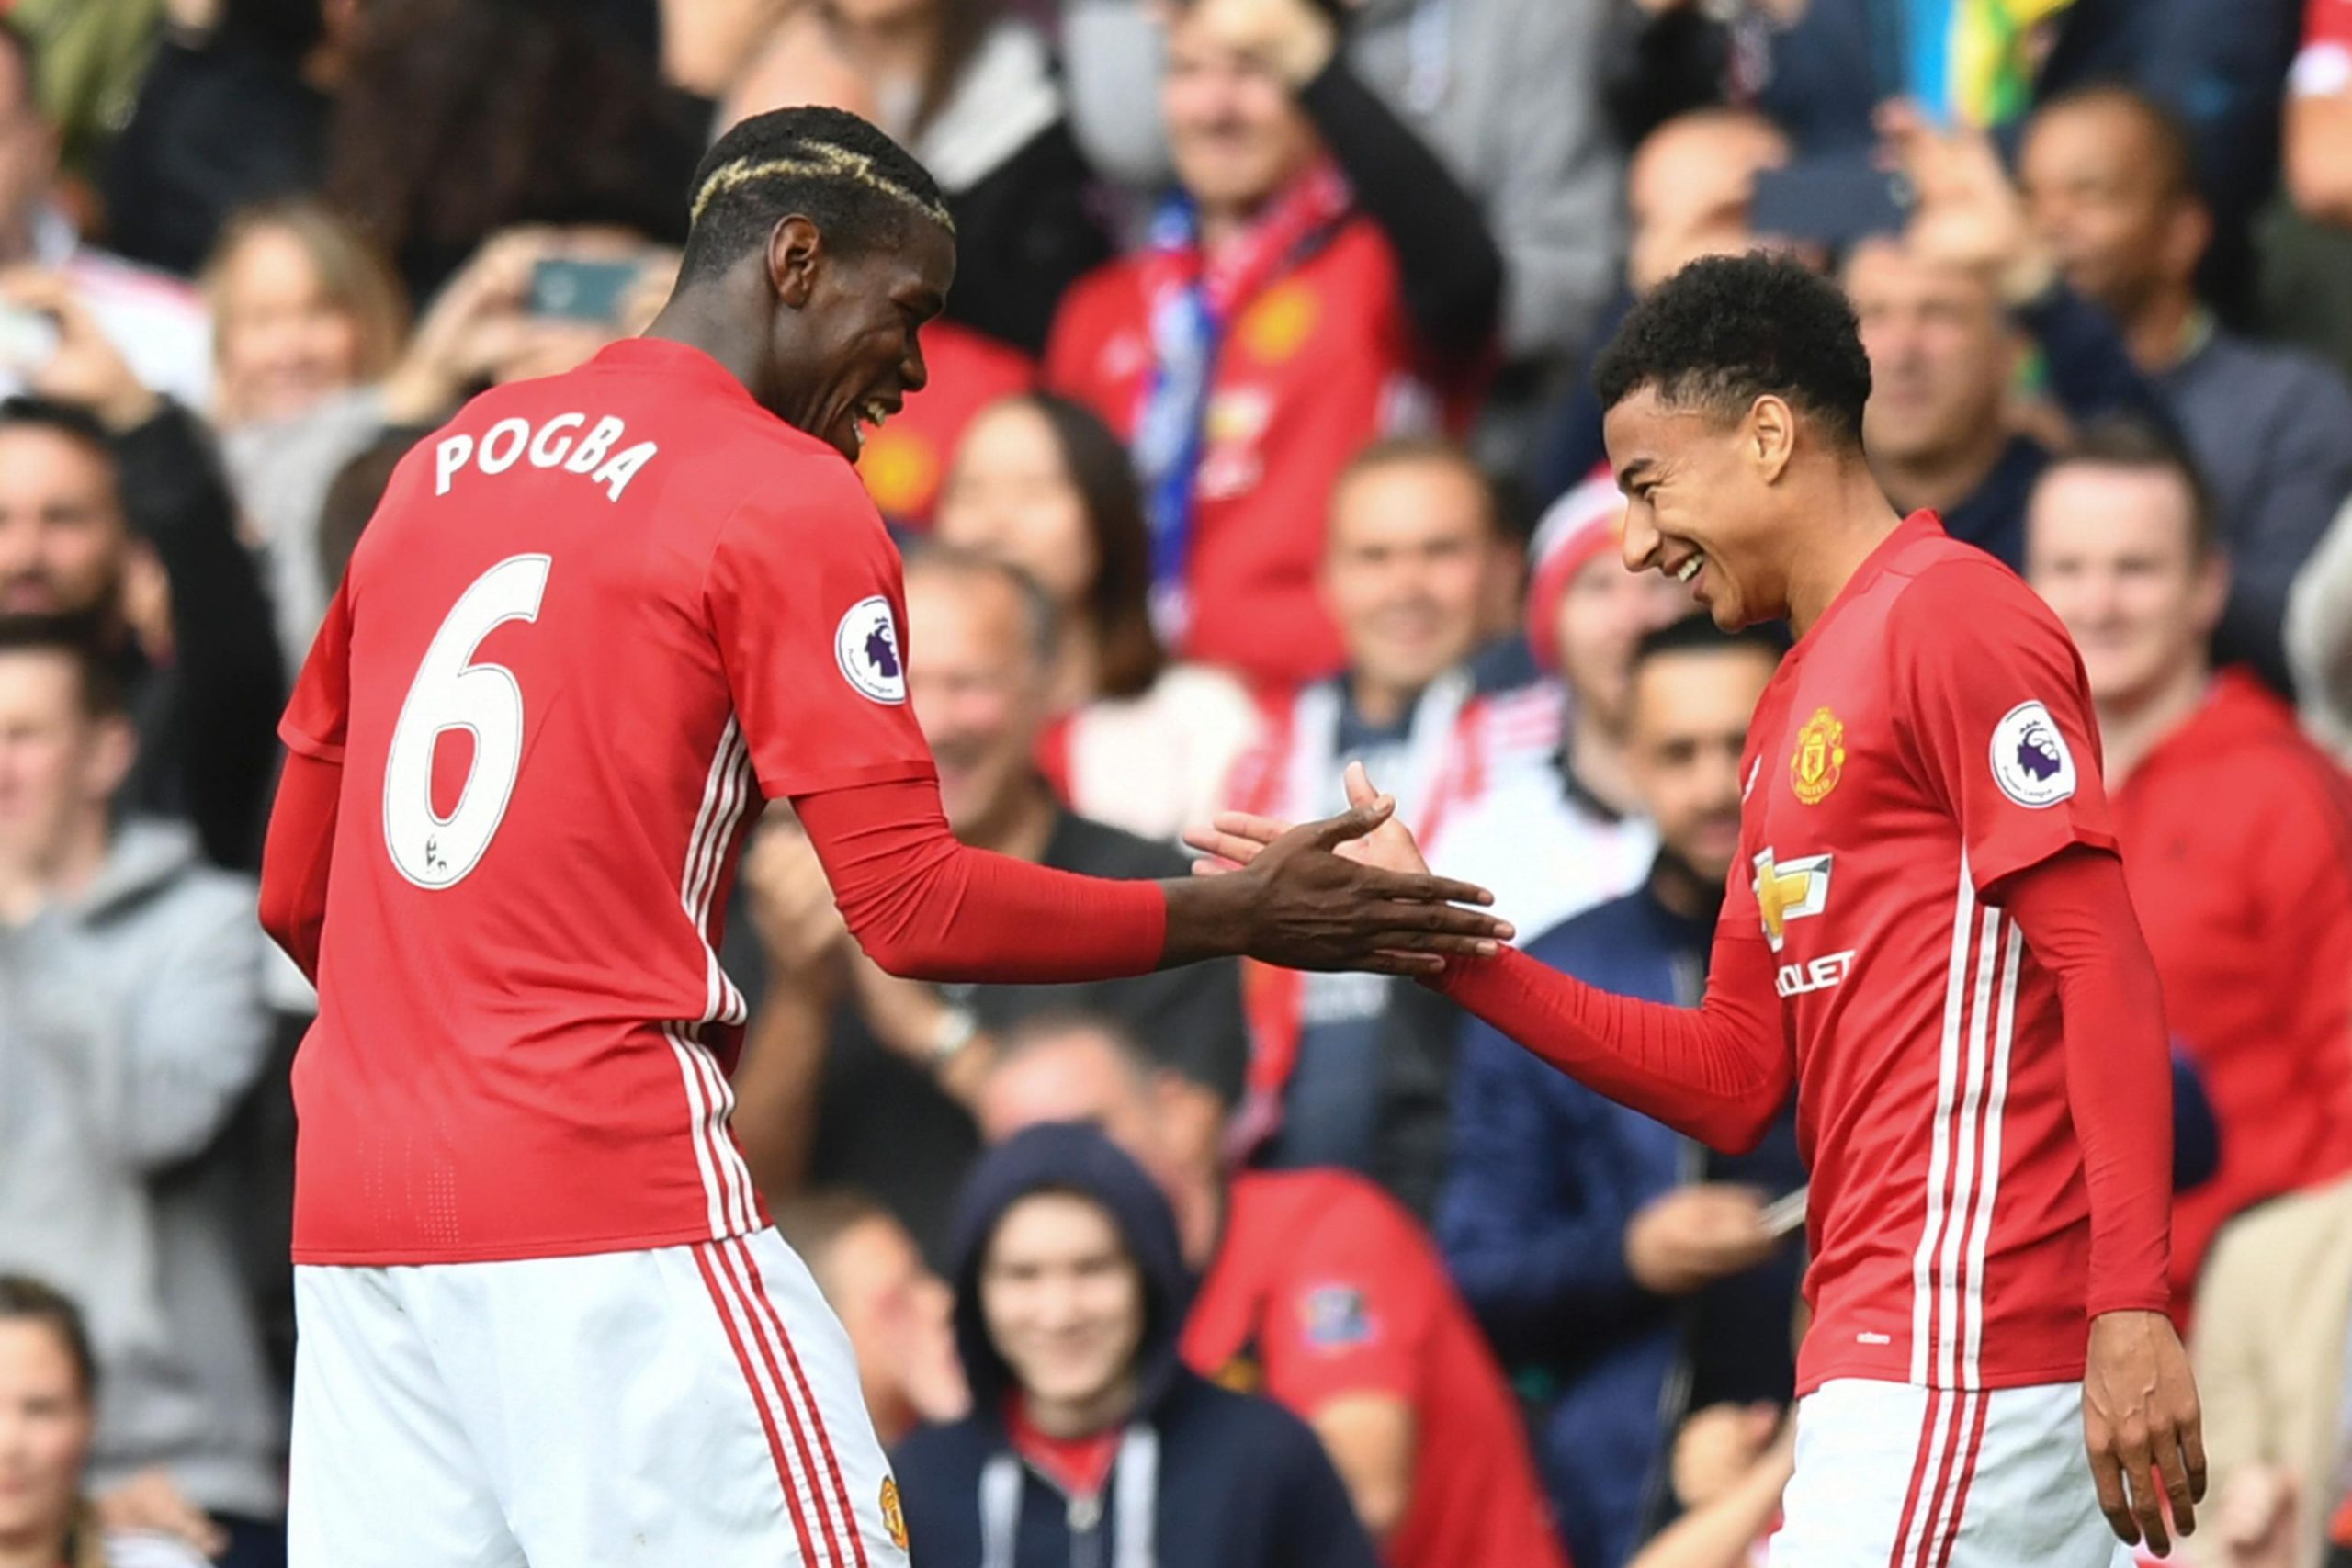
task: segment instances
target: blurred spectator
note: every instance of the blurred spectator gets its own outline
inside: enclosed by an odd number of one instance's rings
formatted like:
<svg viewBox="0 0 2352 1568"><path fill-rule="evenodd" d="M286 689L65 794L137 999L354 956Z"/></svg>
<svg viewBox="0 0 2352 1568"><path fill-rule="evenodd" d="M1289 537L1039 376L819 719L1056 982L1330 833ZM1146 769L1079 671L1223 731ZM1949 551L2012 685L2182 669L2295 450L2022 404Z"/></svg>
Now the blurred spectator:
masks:
<svg viewBox="0 0 2352 1568"><path fill-rule="evenodd" d="M1742 108L1693 109L1656 128L1634 149L1624 184L1630 232L1623 284L1601 312L1591 338L1594 354L1613 333L1638 296L1701 255L1740 254L1758 245L1750 211L1758 175L1788 163L1791 149L1786 135L1764 117ZM1590 352L1540 439L1532 468L1537 495L1563 496L1606 461L1601 434L1602 411L1590 387Z"/></svg>
<svg viewBox="0 0 2352 1568"><path fill-rule="evenodd" d="M2346 1465L2352 1450L2346 1427L2347 1343L2352 1343L2352 1180L2339 1182L2272 1203L2233 1223L2220 1234L2198 1293L2192 1351L2210 1460L2208 1501L2199 1510L2199 1529L2176 1551L2193 1568L2318 1568L2338 1562L2347 1546Z"/></svg>
<svg viewBox="0 0 2352 1568"><path fill-rule="evenodd" d="M1534 1397L1541 1469L1578 1568L1621 1568L1657 1523L1669 1448L1682 1413L1720 1402L1787 1404L1794 1388L1789 1316L1801 1273L1796 1247L1764 1224L1764 1204L1804 1186L1791 1106L1750 1155L1719 1156L1570 1080L1509 1038L1474 1021L1464 1038L1455 1088L1453 1157L1436 1225L1450 1269L1524 1394ZM1634 656L1626 761L1645 815L1657 823L1659 849L1645 885L1534 939L1527 951L1546 964L1617 994L1695 1008L1703 991L1716 917L1738 851L1742 756L1748 719L1787 643L1776 626L1724 636L1701 615L1647 634Z"/></svg>
<svg viewBox="0 0 2352 1568"><path fill-rule="evenodd" d="M1351 71L1428 143L1482 208L1505 261L1502 346L1513 360L1571 357L1594 338L1593 321L1614 286L1618 161L1598 108L1593 63L1609 0L1337 0L1344 14L1344 67L1311 55L1328 69ZM1157 184L1170 166L1167 133L1146 107L1161 53L1151 6L1141 0L1065 0L1071 89L1080 141L1105 172L1134 186ZM1318 87L1302 77L1310 115Z"/></svg>
<svg viewBox="0 0 2352 1568"><path fill-rule="evenodd" d="M1779 1526L1782 1493L1794 1471L1797 1425L1773 1404L1716 1405L1692 1413L1675 1439L1675 1495L1682 1515L1645 1545L1631 1568L1765 1568L1767 1543Z"/></svg>
<svg viewBox="0 0 2352 1568"><path fill-rule="evenodd" d="M96 655L48 619L0 622L0 1268L40 1274L86 1303L101 1376L94 1482L117 1522L158 1525L236 1565L283 1562L283 1393L270 1386L235 1261L231 1199L206 1151L262 1067L269 1039L260 992L262 946L251 882L206 868L185 828L113 815L136 748L118 684Z"/></svg>
<svg viewBox="0 0 2352 1568"><path fill-rule="evenodd" d="M193 273L210 252L228 215L243 206L318 189L324 180L331 92L343 76L362 0L171 0L171 22L141 84L137 101L107 150L104 184L110 241L135 259L184 275Z"/></svg>
<svg viewBox="0 0 2352 1568"><path fill-rule="evenodd" d="M1904 237L1867 239L1850 253L1844 275L1873 372L1864 434L1876 478L1899 509L1937 511L1951 536L1986 550L2015 569L2021 564L2026 496L2049 455L2046 446L2018 429L2008 406L2021 330L2040 350L2049 391L2063 416L2076 423L2118 411L2165 420L2158 394L2136 371L2112 323L2064 285L2053 254L2033 233L2023 199L2010 184L1989 141L1981 135L1939 133L1912 109L1898 108L1881 118L1917 195L1917 206Z"/></svg>
<svg viewBox="0 0 2352 1568"><path fill-rule="evenodd" d="M208 1559L172 1537L150 1532L108 1529L81 1490L96 1423L97 1371L82 1315L70 1300L30 1278L0 1274L0 1561L48 1568L204 1568Z"/></svg>
<svg viewBox="0 0 2352 1568"><path fill-rule="evenodd" d="M1446 863L1497 893L1502 912L1529 938L1639 883L1653 859L1657 838L1643 810L1627 751L1633 657L1641 637L1688 611L1687 593L1658 573L1626 571L1619 550L1625 500L1606 474L1594 477L1557 502L1537 527L1523 618L1526 643L1546 681L1523 705L1544 708L1542 751L1521 752L1454 820Z"/></svg>
<svg viewBox="0 0 2352 1568"><path fill-rule="evenodd" d="M859 1193L839 1190L819 1193L786 1205L777 1213L777 1228L808 1268L854 1348L865 1403L884 1445L894 1445L922 1424L942 1425L961 1419L969 1410L969 1394L956 1354L952 1321L953 1299L947 1286L925 1266L911 1236L885 1209Z"/></svg>
<svg viewBox="0 0 2352 1568"><path fill-rule="evenodd" d="M1507 854L1453 855L1450 824L1478 807L1486 789L1544 755L1556 741L1556 708L1538 687L1516 637L1479 654L1496 584L1515 580L1519 558L1504 537L1489 485L1459 448L1430 438L1390 438L1357 455L1333 486L1322 574L1323 599L1341 629L1349 662L1344 674L1307 687L1273 711L1268 738L1237 766L1227 803L1239 810L1300 822L1347 808L1340 778L1350 762L1363 761L1421 841L1448 855L1449 875L1498 878L1498 910L1517 923L1528 862ZM1442 1162L1443 1098L1455 1014L1432 989L1372 974L1309 974L1248 964L1256 1044L1251 1090L1280 1120L1266 1158L1274 1167L1338 1167L1374 1177L1424 1213ZM1419 1082L1438 1086L1419 1102L1403 1087ZM1423 1113L1425 1127L1399 1122L1408 1110Z"/></svg>
<svg viewBox="0 0 2352 1568"><path fill-rule="evenodd" d="M1448 1568L1473 1563L1564 1568L1510 1393L1425 1232L1375 1188L1342 1171L1247 1172L1227 1179L1219 1148L1230 1095L1185 1067L1157 1065L1112 1026L1082 1020L1044 1021L1009 1040L980 1087L978 1114L992 1142L1042 1122L1091 1121L1149 1171L1174 1207L1186 1265L1202 1277L1181 1341L1186 1364L1229 1388L1263 1392L1316 1428L1390 1568Z"/></svg>
<svg viewBox="0 0 2352 1568"><path fill-rule="evenodd" d="M874 96L876 123L920 159L940 183L957 229L959 265L947 309L949 318L1034 355L1043 353L1057 301L1069 286L1111 255L1106 236L1087 206L1088 172L1072 138L1062 97L1043 39L1029 26L1005 16L1000 0L817 0L814 8L845 60L865 77Z"/></svg>
<svg viewBox="0 0 2352 1568"><path fill-rule="evenodd" d="M756 1179L773 1198L811 1186L849 1185L872 1194L910 1227L933 1260L944 1260L948 1211L979 1141L967 1109L1003 1031L1039 1012L1081 1007L1120 1019L1158 1055L1237 1091L1249 1051L1237 966L1229 960L1129 979L1069 985L934 986L889 976L849 942L813 851L797 828L764 830L751 852L747 879L767 959L767 978L736 1078L738 1134ZM917 555L907 569L908 694L935 759L947 822L962 842L1061 870L1131 879L1183 876L1190 863L1174 847L1146 841L1064 810L1034 766L1057 637L1050 601L1014 568L938 547Z"/></svg>
<svg viewBox="0 0 2352 1568"><path fill-rule="evenodd" d="M328 193L394 259L413 299L424 302L496 231L524 223L616 226L666 243L682 243L687 215L680 198L706 146L703 107L664 88L655 78L650 52L636 53L588 8L529 0L371 0L361 10L331 126Z"/></svg>
<svg viewBox="0 0 2352 1568"><path fill-rule="evenodd" d="M2352 390L2331 367L2300 351L2257 344L2220 327L2196 299L2192 280L2211 233L2211 214L2194 187L2188 142L2166 111L2126 88L2101 86L2060 97L2038 111L2026 131L2020 171L2037 227L2056 254L2071 288L2105 309L2121 331L2137 366L2159 389L2212 496L2229 563L2231 593L2217 633L2217 655L2224 661L2247 660L2280 692L2289 689L2279 632L2290 581L2352 489Z"/></svg>
<svg viewBox="0 0 2352 1568"><path fill-rule="evenodd" d="M2233 310L2249 303L2254 271L2246 228L2276 184L2282 85L2294 48L2296 0L2009 0L1961 5L1939 0L1637 0L1623 12L1634 24L1619 48L1611 96L1629 138L1696 104L1727 101L1760 109L1792 134L1803 159L1861 167L1875 138L1873 117L1886 101L1909 98L1939 125L2007 132L2037 105L2093 81L2132 85L2183 118L2196 150L2198 184L2215 202L2218 243L2210 286Z"/></svg>
<svg viewBox="0 0 2352 1568"><path fill-rule="evenodd" d="M2284 170L2287 187L2299 209L2314 221L2352 228L2352 0L2304 0L2303 36L2290 75L2284 134Z"/></svg>
<svg viewBox="0 0 2352 1568"><path fill-rule="evenodd" d="M1262 1400L1220 1388L1182 1364L1177 1341L1191 1285L1167 1203L1139 1168L1091 1127L1033 1127L982 1159L957 1209L956 1335L978 1408L959 1424L918 1434L896 1451L892 1466L904 1484L908 1533L933 1560L1004 1568L1022 1562L1149 1562L1162 1568L1372 1568L1375 1559L1329 1461L1296 1417Z"/></svg>
<svg viewBox="0 0 2352 1568"><path fill-rule="evenodd" d="M125 685L141 737L141 761L125 795L140 810L189 819L216 864L248 869L256 864L265 806L279 757L275 729L285 678L257 565L234 533L234 506L200 425L189 413L145 389L63 281L50 274L0 279L0 297L43 312L59 324L60 344L35 381L41 397L0 402L0 613L83 613L95 617L115 677Z"/></svg>
<svg viewBox="0 0 2352 1568"><path fill-rule="evenodd" d="M1150 545L1127 452L1091 410L1053 394L1037 392L1000 401L974 421L958 448L939 510L937 534L943 543L991 556L1023 570L1054 599L1060 630L1049 699L1055 718L1043 734L1039 763L1061 797L1079 814L1147 838L1170 840L1220 806L1234 763L1263 729L1261 712L1237 680L1204 665L1170 663L1152 626L1148 608Z"/></svg>
<svg viewBox="0 0 2352 1568"><path fill-rule="evenodd" d="M2352 502L2347 502L2295 581L2290 598L2284 637L2306 726L2348 766L2352 766Z"/></svg>
<svg viewBox="0 0 2352 1568"><path fill-rule="evenodd" d="M2222 1222L2245 1206L2352 1169L2352 987L2340 977L2352 975L2352 782L2298 731L2290 710L2242 671L2212 672L2205 649L2227 588L2209 502L2182 460L2149 433L2119 423L2091 426L2075 454L2058 460L2037 483L2030 511L2027 575L2065 625L2080 651L2098 717L2110 807L2136 910L2162 981L2165 1016L2202 1077L2221 1127L2221 1168L2215 1179L2177 1201L2171 1243L2176 1310L2186 1312L2206 1247Z"/></svg>
<svg viewBox="0 0 2352 1568"><path fill-rule="evenodd" d="M6 15L0 15L0 272L13 278L29 268L46 269L89 317L145 386L200 409L209 389L209 326L194 290L81 242L73 222L55 202L59 147L57 129L46 118L33 93L36 59L24 33ZM56 347L58 331L32 300L13 298L0 313L0 394L19 390L35 379Z"/></svg>
<svg viewBox="0 0 2352 1568"><path fill-rule="evenodd" d="M1472 203L1426 149L1342 66L1330 65L1333 23L1308 0L1187 0L1170 10L1161 98L1182 191L1157 216L1146 251L1089 276L1066 299L1047 357L1046 384L1088 403L1136 447L1152 528L1155 609L1179 653L1280 683L1327 675L1342 659L1339 637L1313 592L1323 512L1332 481L1356 450L1382 431L1434 421L1445 394L1464 392L1494 333L1502 265Z"/></svg>
<svg viewBox="0 0 2352 1568"><path fill-rule="evenodd" d="M291 660L306 650L327 604L318 568L315 532L322 497L335 470L382 429L386 417L381 395L369 390L391 371L404 343L408 315L396 277L345 220L315 202L297 200L246 209L231 220L205 272L204 286L215 323L217 391L213 423L220 432L222 457L244 521L265 549L280 646Z"/></svg>

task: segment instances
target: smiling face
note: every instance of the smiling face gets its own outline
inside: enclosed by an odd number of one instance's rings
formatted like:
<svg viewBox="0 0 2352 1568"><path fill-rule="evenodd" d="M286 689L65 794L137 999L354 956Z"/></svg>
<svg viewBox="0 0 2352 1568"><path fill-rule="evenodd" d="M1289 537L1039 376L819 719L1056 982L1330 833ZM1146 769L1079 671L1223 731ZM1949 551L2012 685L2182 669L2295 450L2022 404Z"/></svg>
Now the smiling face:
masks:
<svg viewBox="0 0 2352 1568"><path fill-rule="evenodd" d="M1340 626L1358 681L1405 700L1474 651L1500 547L1486 491L1459 463L1418 458L1380 464L1348 477L1333 498L1322 591Z"/></svg>
<svg viewBox="0 0 2352 1568"><path fill-rule="evenodd" d="M41 615L81 612L99 604L122 581L128 540L113 467L107 456L77 434L28 423L0 430L0 613Z"/></svg>
<svg viewBox="0 0 2352 1568"><path fill-rule="evenodd" d="M1047 709L1047 674L1023 596L999 570L971 571L924 565L919 558L905 584L910 652L907 675L909 695L937 766L942 803L952 829L967 841L991 842L1020 813L1035 784L1034 749Z"/></svg>
<svg viewBox="0 0 2352 1568"><path fill-rule="evenodd" d="M978 1280L981 1309L990 1340L1032 1400L1067 1407L1100 1407L1132 1374L1147 1321L1144 1280L1109 1213L1089 1198L1048 1190L1022 1199L1005 1212L989 1241Z"/></svg>
<svg viewBox="0 0 2352 1568"><path fill-rule="evenodd" d="M214 292L220 402L241 419L275 419L297 415L360 379L364 329L355 310L333 296L314 257L292 231L264 227L251 231L221 265Z"/></svg>
<svg viewBox="0 0 2352 1568"><path fill-rule="evenodd" d="M1608 457L1628 501L1622 547L1623 565L1632 571L1657 571L1684 585L1693 601L1726 630L1788 614L1787 531L1780 519L1773 485L1793 435L1793 413L1778 397L1759 397L1743 417L1728 421L1702 407L1668 407L1652 386L1643 386L1611 408L1603 420Z"/></svg>
<svg viewBox="0 0 2352 1568"><path fill-rule="evenodd" d="M934 533L943 543L1006 561L1027 572L1067 610L1075 610L1093 582L1101 565L1082 495L1051 423L1035 403L1017 399L999 403L976 417L962 436L938 504Z"/></svg>
<svg viewBox="0 0 2352 1568"><path fill-rule="evenodd" d="M768 248L768 265L778 304L772 344L771 409L787 423L828 443L854 463L862 448L865 426L878 425L928 382L918 331L941 311L956 272L956 243L946 229L916 216L906 219L895 242L847 254L831 249L808 220L793 216L775 225Z"/></svg>
<svg viewBox="0 0 2352 1568"><path fill-rule="evenodd" d="M2201 672L2207 660L2206 648L2226 596L2226 570L2218 555L2199 553L2194 542L2193 499L2177 475L2161 468L2132 468L2074 461L2052 469L2037 484L2029 507L2025 572L2030 584L2058 615L2078 648L2095 704L2128 707L2193 671Z"/></svg>
<svg viewBox="0 0 2352 1568"><path fill-rule="evenodd" d="M1173 163L1182 188L1210 213L1246 213L1274 196L1310 163L1317 145L1313 131L1284 83L1271 67L1220 42L1189 8L1170 17L1160 97Z"/></svg>

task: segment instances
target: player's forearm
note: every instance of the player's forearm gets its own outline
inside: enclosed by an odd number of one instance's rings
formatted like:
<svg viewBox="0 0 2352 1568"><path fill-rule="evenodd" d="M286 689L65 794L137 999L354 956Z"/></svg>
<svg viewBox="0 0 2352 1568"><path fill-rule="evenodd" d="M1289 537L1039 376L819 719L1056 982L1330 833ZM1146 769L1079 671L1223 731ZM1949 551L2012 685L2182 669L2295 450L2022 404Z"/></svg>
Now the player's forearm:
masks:
<svg viewBox="0 0 2352 1568"><path fill-rule="evenodd" d="M2069 1109L2080 1144L2092 1217L2088 1315L2124 1310L2164 1310L2169 1303L2169 1232L2172 1151L2171 1076L2159 982L2132 908L2120 861L2105 851L2078 846L2016 874L1999 891L2036 958L2056 979L2061 996Z"/></svg>
<svg viewBox="0 0 2352 1568"><path fill-rule="evenodd" d="M1488 961L1450 963L1439 988L1504 1034L1598 1092L1718 1149L1737 1152L1754 1147L1789 1094L1792 1069L1771 1019L1754 1003L1752 977L1741 972L1742 944L1718 942L1716 971L1704 1006L1694 1010L1618 997L1547 968L1514 950ZM1762 995L1771 995L1768 972Z"/></svg>
<svg viewBox="0 0 2352 1568"><path fill-rule="evenodd" d="M259 917L263 929L296 963L307 978L316 984L342 773L340 766L299 753L288 754L268 826L260 885Z"/></svg>
<svg viewBox="0 0 2352 1568"><path fill-rule="evenodd" d="M1160 964L1169 945L1171 901L1158 883L1113 881L1054 870L964 846L950 834L931 780L797 796L794 805L828 875L838 907L865 953L887 972L905 978L999 983L1055 983L1116 977L1148 972Z"/></svg>

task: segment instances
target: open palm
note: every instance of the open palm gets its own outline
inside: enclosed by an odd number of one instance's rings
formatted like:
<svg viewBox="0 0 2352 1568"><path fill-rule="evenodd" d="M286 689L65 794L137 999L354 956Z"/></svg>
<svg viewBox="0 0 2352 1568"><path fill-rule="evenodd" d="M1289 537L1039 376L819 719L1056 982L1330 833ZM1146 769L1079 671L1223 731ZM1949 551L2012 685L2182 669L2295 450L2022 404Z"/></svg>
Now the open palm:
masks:
<svg viewBox="0 0 2352 1568"><path fill-rule="evenodd" d="M1243 867L1295 825L1278 818L1247 812L1217 813L1209 827L1188 829L1183 841L1209 857L1194 863L1194 874L1214 875ZM1382 869L1411 874L1425 874L1430 870L1409 829L1393 814L1370 832L1335 846L1335 854ZM1368 807L1381 798L1362 761L1349 763L1343 779L1350 807Z"/></svg>

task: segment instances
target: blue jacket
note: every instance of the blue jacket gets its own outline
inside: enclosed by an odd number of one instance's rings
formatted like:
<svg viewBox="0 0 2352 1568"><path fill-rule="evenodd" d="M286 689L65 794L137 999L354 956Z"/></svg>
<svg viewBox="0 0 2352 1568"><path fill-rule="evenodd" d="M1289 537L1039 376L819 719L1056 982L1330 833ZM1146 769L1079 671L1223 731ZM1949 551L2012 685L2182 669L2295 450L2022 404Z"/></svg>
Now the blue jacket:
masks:
<svg viewBox="0 0 2352 1568"><path fill-rule="evenodd" d="M1143 1171L1091 1126L1052 1124L1030 1128L991 1152L970 1172L955 1227L956 1336L973 1395L975 1413L952 1426L916 1433L892 1456L915 1562L932 1568L1375 1568L1375 1558L1343 1486L1312 1431L1276 1404L1221 1389L1182 1366L1177 1345L1193 1289L1169 1206ZM978 1289L981 1262L1000 1220L1016 1201L1043 1190L1077 1192L1098 1201L1114 1218L1144 1277L1147 1303L1136 1408L1126 1424L1110 1478L1100 1499L1073 1498L1017 1455L1001 1416L1015 1381L985 1331Z"/></svg>
<svg viewBox="0 0 2352 1568"><path fill-rule="evenodd" d="M1665 1502L1668 1449L1688 1393L1686 1328L1696 1327L1696 1299L1662 1299L1634 1282L1623 1258L1623 1233L1633 1215L1655 1198L1705 1173L1705 1152L1658 1122L1589 1090L1482 1023L1473 1023L1464 1038L1455 1087L1454 1160L1439 1202L1436 1234L1453 1274L1535 1412L1538 1460L1577 1568L1617 1568L1631 1556ZM1690 1006L1702 996L1713 923L1673 915L1645 887L1572 919L1529 944L1531 957L1599 987L1642 999ZM1801 1269L1794 1246L1741 1280L1783 1341ZM1786 1111L1739 1176L1780 1194L1804 1179Z"/></svg>

